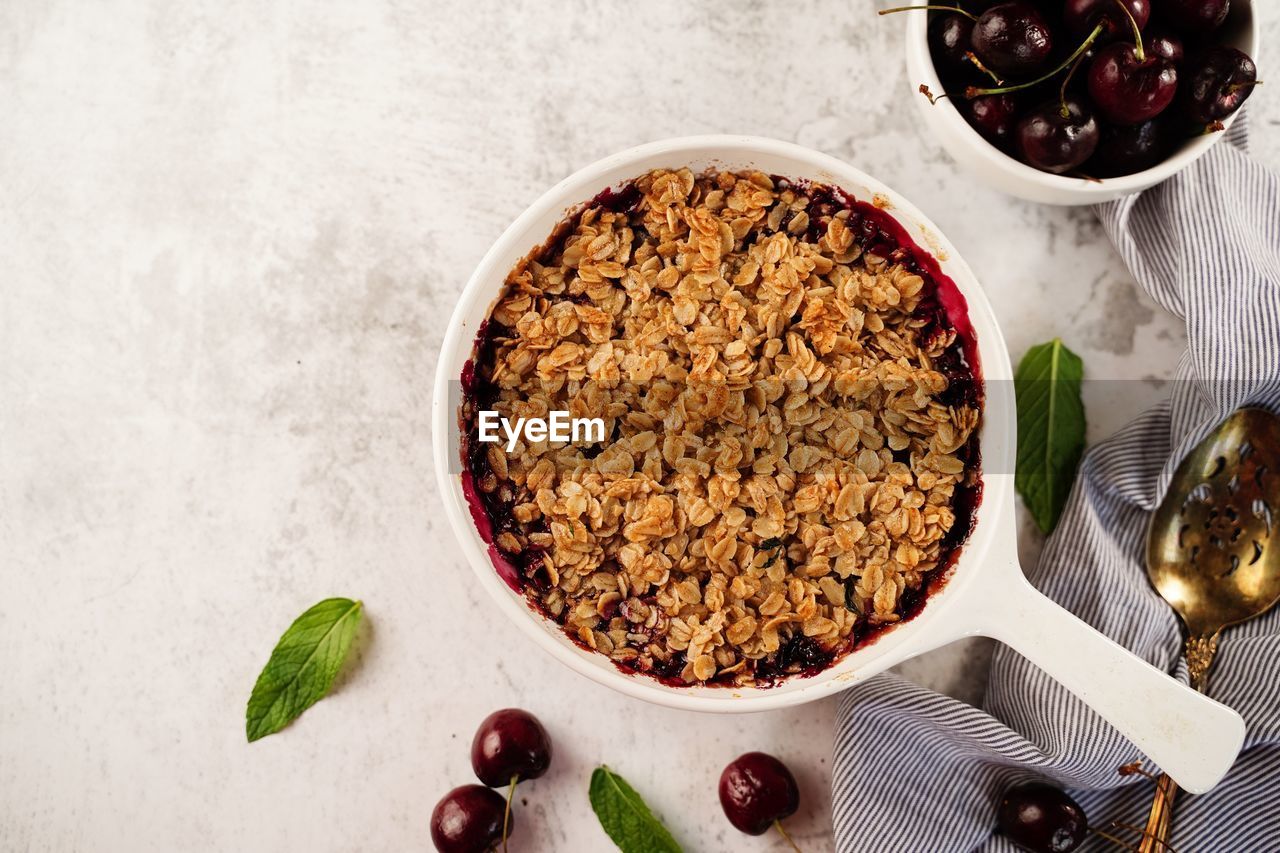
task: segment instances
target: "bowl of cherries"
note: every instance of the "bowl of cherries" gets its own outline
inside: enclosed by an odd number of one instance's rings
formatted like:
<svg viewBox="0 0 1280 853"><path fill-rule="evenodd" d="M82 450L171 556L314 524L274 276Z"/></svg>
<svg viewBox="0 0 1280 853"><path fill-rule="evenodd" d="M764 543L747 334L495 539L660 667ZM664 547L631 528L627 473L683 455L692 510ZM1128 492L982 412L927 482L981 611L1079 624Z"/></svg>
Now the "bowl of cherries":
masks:
<svg viewBox="0 0 1280 853"><path fill-rule="evenodd" d="M1257 86L1258 23L1251 0L937 0L927 5L881 10L906 13L908 71L926 122L952 155L997 189L1036 202L1069 205L1100 203L1145 189L1186 167L1220 139Z"/></svg>

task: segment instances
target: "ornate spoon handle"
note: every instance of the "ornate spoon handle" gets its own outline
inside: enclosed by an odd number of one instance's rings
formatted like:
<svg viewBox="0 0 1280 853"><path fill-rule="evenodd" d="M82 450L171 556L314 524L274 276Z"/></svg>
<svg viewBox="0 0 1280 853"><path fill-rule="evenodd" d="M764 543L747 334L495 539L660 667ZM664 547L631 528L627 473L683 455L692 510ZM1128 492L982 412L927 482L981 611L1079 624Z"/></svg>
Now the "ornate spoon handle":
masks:
<svg viewBox="0 0 1280 853"><path fill-rule="evenodd" d="M1164 773L1157 778L1155 794L1143 836L1139 843L1138 853L1168 853L1174 802L1179 791L1178 786ZM1218 633L1212 635L1191 637L1187 641L1184 652L1187 663L1191 686L1201 693L1206 693L1208 674L1217 650Z"/></svg>
<svg viewBox="0 0 1280 853"><path fill-rule="evenodd" d="M1187 640L1185 651L1191 686L1201 693L1206 693L1208 674L1216 654L1219 634L1216 632L1209 636L1192 637Z"/></svg>

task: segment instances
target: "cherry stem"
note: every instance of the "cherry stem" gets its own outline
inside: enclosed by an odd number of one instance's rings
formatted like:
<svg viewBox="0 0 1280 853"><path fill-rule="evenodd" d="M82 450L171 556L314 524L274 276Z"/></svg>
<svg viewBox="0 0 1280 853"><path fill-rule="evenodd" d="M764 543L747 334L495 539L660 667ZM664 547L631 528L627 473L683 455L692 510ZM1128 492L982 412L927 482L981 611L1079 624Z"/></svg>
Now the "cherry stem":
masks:
<svg viewBox="0 0 1280 853"><path fill-rule="evenodd" d="M1152 838L1153 842L1169 853L1176 853L1176 850L1167 842L1154 836L1145 830L1134 825L1113 819L1111 826L1128 830L1137 834L1143 838Z"/></svg>
<svg viewBox="0 0 1280 853"><path fill-rule="evenodd" d="M1145 54L1141 30L1136 20L1125 4L1123 0L1115 0L1116 3L1130 22L1135 38L1135 53L1139 62L1145 62Z"/></svg>
<svg viewBox="0 0 1280 853"><path fill-rule="evenodd" d="M962 15L975 22L979 19L974 15L958 7L928 4L926 5L913 5L896 7L877 11L880 16L906 11L919 10L925 10L954 12Z"/></svg>
<svg viewBox="0 0 1280 853"><path fill-rule="evenodd" d="M513 775L509 786L503 820L502 837L502 845L503 853L507 853L507 845L513 796L519 779L519 775Z"/></svg>
<svg viewBox="0 0 1280 853"><path fill-rule="evenodd" d="M1264 81L1254 81L1250 82L1240 83L1229 85L1226 90L1226 94L1233 94L1239 90L1253 87L1263 85Z"/></svg>
<svg viewBox="0 0 1280 853"><path fill-rule="evenodd" d="M788 843L796 853L803 853L795 842L785 830L779 820L776 820L772 823L777 830Z"/></svg>
<svg viewBox="0 0 1280 853"><path fill-rule="evenodd" d="M1060 99L1061 115L1064 119L1070 117L1070 111L1066 101L1066 92L1068 84L1083 61L1084 57L1081 55L1071 67L1067 74L1064 78L1060 88Z"/></svg>
<svg viewBox="0 0 1280 853"><path fill-rule="evenodd" d="M931 105L935 105L939 101L949 98L950 94L945 92L935 97L927 85L922 83L919 87L918 91L928 99Z"/></svg>
<svg viewBox="0 0 1280 853"><path fill-rule="evenodd" d="M1081 45L1060 65L1044 75L1031 81L1011 86L983 89L970 86L965 90L965 98L970 99L985 95L1009 93L1026 89L1033 87L1053 78L1071 65L1088 50L1104 29L1104 25L1100 23L1093 30Z"/></svg>
<svg viewBox="0 0 1280 853"><path fill-rule="evenodd" d="M964 57L982 72L989 76L996 85L1002 85L1004 81L994 72L983 64L973 51L967 51Z"/></svg>
<svg viewBox="0 0 1280 853"><path fill-rule="evenodd" d="M1102 830L1095 829L1094 833L1103 838L1109 841L1126 851L1137 851L1137 847L1113 835Z"/></svg>
<svg viewBox="0 0 1280 853"><path fill-rule="evenodd" d="M1118 768L1120 775L1125 776L1137 774L1153 781L1158 781L1157 776L1143 769L1141 761L1136 761Z"/></svg>

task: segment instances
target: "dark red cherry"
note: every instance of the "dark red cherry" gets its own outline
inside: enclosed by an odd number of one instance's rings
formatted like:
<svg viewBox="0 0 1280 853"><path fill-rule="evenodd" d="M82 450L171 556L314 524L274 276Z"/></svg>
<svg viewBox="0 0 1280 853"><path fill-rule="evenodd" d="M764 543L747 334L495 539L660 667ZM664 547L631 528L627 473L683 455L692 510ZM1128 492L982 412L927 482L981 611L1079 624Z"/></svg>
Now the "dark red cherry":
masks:
<svg viewBox="0 0 1280 853"><path fill-rule="evenodd" d="M1158 165L1168 153L1170 135L1163 119L1154 119L1135 125L1104 125L1100 130L1099 142L1092 158L1084 167L1083 171L1093 176L1101 178L1118 177L1137 173Z"/></svg>
<svg viewBox="0 0 1280 853"><path fill-rule="evenodd" d="M1101 48L1089 68L1087 81L1089 94L1103 118L1118 124L1136 124L1155 117L1165 110L1173 100L1177 90L1177 69L1171 61L1157 56L1148 55L1143 61L1138 58L1134 44L1126 42L1117 42Z"/></svg>
<svg viewBox="0 0 1280 853"><path fill-rule="evenodd" d="M456 787L442 798L433 810L430 823L430 831L433 843L440 853L485 853L502 840L506 802L502 796L490 788L474 784ZM514 813L508 823L508 837L514 825Z"/></svg>
<svg viewBox="0 0 1280 853"><path fill-rule="evenodd" d="M966 119L986 140L1002 150L1009 150L1013 144L1015 131L1018 121L1018 102L1012 94L996 94L977 97L967 102Z"/></svg>
<svg viewBox="0 0 1280 853"><path fill-rule="evenodd" d="M1161 27L1152 29L1144 34L1144 44L1147 54L1157 56L1168 60L1176 64L1181 62L1185 53L1184 43L1181 37L1169 30Z"/></svg>
<svg viewBox="0 0 1280 853"><path fill-rule="evenodd" d="M973 51L983 63L998 74L1013 76L1029 74L1041 68L1049 58L1053 49L1052 33L1044 17L1034 5L1023 0L998 4L983 12L974 25L972 36Z"/></svg>
<svg viewBox="0 0 1280 853"><path fill-rule="evenodd" d="M1230 0L1163 0L1160 5L1162 15L1176 28L1187 35L1201 36L1219 27L1225 20L1230 10Z"/></svg>
<svg viewBox="0 0 1280 853"><path fill-rule="evenodd" d="M1024 161L1036 168L1053 173L1067 172L1083 164L1093 153L1098 143L1099 127L1093 115L1079 98L1068 97L1064 103L1055 98L1045 103L1023 117L1016 130L1017 150Z"/></svg>
<svg viewBox="0 0 1280 853"><path fill-rule="evenodd" d="M956 13L942 13L933 18L930 23L928 33L928 41L933 62L940 76L969 77L975 72L976 68L966 55L972 48L971 40L974 22L970 17Z"/></svg>
<svg viewBox="0 0 1280 853"><path fill-rule="evenodd" d="M1027 783L1013 788L1005 793L998 810L998 827L1009 840L1033 853L1069 853L1077 848L1089 832L1084 810L1065 792L1051 785L1040 783Z"/></svg>
<svg viewBox="0 0 1280 853"><path fill-rule="evenodd" d="M1099 39L1106 40L1132 38L1132 24L1128 18L1131 14L1139 29L1145 28L1151 14L1151 0L1067 0L1062 14L1064 22L1071 33L1080 38L1087 36L1097 25L1102 24L1103 31Z"/></svg>
<svg viewBox="0 0 1280 853"><path fill-rule="evenodd" d="M552 759L551 743L546 731L536 717L520 709L504 709L492 713L482 722L473 739L471 750L472 766L477 776L486 786L497 787L509 785L513 779L524 780L539 778L547 769Z"/></svg>
<svg viewBox="0 0 1280 853"><path fill-rule="evenodd" d="M770 755L759 752L750 752L740 756L724 768L719 781L719 796L724 811L730 822L739 830L750 835L761 835L775 823L795 813L799 804L799 790L793 775L782 762Z"/></svg>
<svg viewBox="0 0 1280 853"><path fill-rule="evenodd" d="M1236 111L1252 93L1256 83L1256 66L1250 57L1241 51L1227 46L1212 46L1202 51L1192 59L1186 72L1183 90L1187 113L1193 122L1208 124L1225 119Z"/></svg>

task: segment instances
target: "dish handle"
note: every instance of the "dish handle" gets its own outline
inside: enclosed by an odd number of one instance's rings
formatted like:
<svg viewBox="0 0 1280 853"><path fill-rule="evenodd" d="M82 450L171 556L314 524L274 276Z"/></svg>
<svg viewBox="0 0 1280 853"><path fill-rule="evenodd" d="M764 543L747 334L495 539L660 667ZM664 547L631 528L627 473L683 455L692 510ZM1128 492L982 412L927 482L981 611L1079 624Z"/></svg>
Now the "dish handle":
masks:
<svg viewBox="0 0 1280 853"><path fill-rule="evenodd" d="M1214 787L1232 766L1242 746L1245 734L1245 722L1236 711L1199 693L1125 649L1033 588L1012 556L986 566L961 607L966 634L987 636L1006 644L1062 684L1134 744L1187 792L1202 793Z"/></svg>

